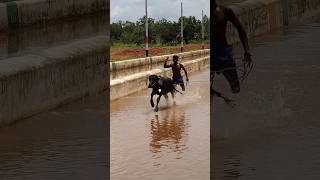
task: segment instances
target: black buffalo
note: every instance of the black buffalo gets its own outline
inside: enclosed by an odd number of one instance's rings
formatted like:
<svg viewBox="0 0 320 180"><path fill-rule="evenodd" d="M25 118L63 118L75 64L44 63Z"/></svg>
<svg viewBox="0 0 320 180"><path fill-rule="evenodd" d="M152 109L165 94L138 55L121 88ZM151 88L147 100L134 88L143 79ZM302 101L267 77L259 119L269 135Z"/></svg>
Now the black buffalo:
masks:
<svg viewBox="0 0 320 180"><path fill-rule="evenodd" d="M158 95L157 102L155 109L156 113L158 110L158 106L161 96L164 96L167 100L168 98L168 93L172 93L171 94L174 101L174 98L175 92L178 92L182 94L180 91L176 90L175 85L172 79L155 75L150 75L149 78L149 83L148 88L152 88L152 90L150 102L152 107L154 107L153 97L154 95Z"/></svg>

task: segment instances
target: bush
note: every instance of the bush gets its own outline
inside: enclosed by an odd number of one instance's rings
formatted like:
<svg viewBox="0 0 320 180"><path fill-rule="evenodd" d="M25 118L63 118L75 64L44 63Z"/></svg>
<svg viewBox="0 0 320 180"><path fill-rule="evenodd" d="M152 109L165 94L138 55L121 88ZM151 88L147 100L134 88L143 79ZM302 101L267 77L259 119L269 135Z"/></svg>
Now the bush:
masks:
<svg viewBox="0 0 320 180"><path fill-rule="evenodd" d="M142 17L136 23L128 21L124 22L120 21L116 23L112 23L110 26L110 32L111 40L112 44L116 44L120 42L124 44L135 44L139 46L143 45L145 41L145 17ZM153 44L157 44L175 46L179 44L180 32L180 27L181 17L178 22L174 22L163 19L156 21L151 18L148 19L149 27L149 43ZM193 15L189 17L183 17L184 25L184 40L185 44L197 42L201 42L202 37L201 34L201 21L196 19ZM210 41L210 18L204 15L204 27L205 41Z"/></svg>

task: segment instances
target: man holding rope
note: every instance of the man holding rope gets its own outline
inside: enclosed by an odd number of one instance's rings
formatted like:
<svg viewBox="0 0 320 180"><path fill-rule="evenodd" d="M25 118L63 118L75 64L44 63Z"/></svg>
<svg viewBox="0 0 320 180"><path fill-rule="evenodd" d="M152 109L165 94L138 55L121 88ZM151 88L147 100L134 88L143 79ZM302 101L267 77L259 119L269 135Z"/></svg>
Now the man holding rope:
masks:
<svg viewBox="0 0 320 180"><path fill-rule="evenodd" d="M231 8L216 5L216 0L213 0L213 48L211 66L211 78L210 76L211 84L211 91L213 94L228 100L227 98L223 97L221 93L218 92L213 89L213 79L215 73L219 74L222 73L227 80L231 88L232 93L240 93L240 85L235 62L234 63L232 48L227 42L226 33L227 22L229 21L235 26L237 30L242 44L245 52L244 55L244 59L245 63L247 63L250 68L251 64L251 55L249 51L249 47L247 35L243 27Z"/></svg>

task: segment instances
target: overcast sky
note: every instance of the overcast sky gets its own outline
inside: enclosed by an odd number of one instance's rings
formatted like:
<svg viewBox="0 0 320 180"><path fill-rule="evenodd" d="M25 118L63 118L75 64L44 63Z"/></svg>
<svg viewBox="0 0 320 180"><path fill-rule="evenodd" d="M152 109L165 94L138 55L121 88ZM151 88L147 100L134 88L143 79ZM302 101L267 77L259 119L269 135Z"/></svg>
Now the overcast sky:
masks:
<svg viewBox="0 0 320 180"><path fill-rule="evenodd" d="M181 4L181 1L183 1L184 16L194 16L198 19L201 19L201 11L204 10L204 15L205 13L208 17L210 13L210 0L152 0L148 0L148 16L157 20L164 18L168 20L175 21L179 19L181 12L180 8ZM145 0L110 0L111 6L110 12L111 18L111 22L116 22L120 20L124 21L128 20L134 22L145 15Z"/></svg>

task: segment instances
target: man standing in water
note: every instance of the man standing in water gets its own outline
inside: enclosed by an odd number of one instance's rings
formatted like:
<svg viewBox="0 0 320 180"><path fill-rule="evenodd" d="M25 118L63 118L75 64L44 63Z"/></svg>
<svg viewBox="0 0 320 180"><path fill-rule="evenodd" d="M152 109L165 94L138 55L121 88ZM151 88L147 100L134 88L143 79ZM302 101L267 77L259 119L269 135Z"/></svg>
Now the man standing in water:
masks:
<svg viewBox="0 0 320 180"><path fill-rule="evenodd" d="M169 58L166 59L164 64L164 68L172 68L172 72L173 76L172 78L175 84L179 84L181 87L183 91L185 91L185 87L183 79L181 73L181 69L184 70L186 76L186 80L187 82L189 81L187 72L184 66L180 63L178 63L179 56L175 55L173 57L173 64L167 65L167 62Z"/></svg>
<svg viewBox="0 0 320 180"><path fill-rule="evenodd" d="M231 8L216 5L216 0L213 0L213 46L211 66L211 90L215 94L219 96L220 93L213 90L213 79L215 73L219 74L222 73L227 80L231 88L232 93L240 93L240 85L236 67L233 57L232 47L228 44L226 36L226 29L228 21L232 23L236 28L238 32L239 36L245 52L244 57L245 62L251 65L251 55L249 51L249 48L247 35L243 27Z"/></svg>

